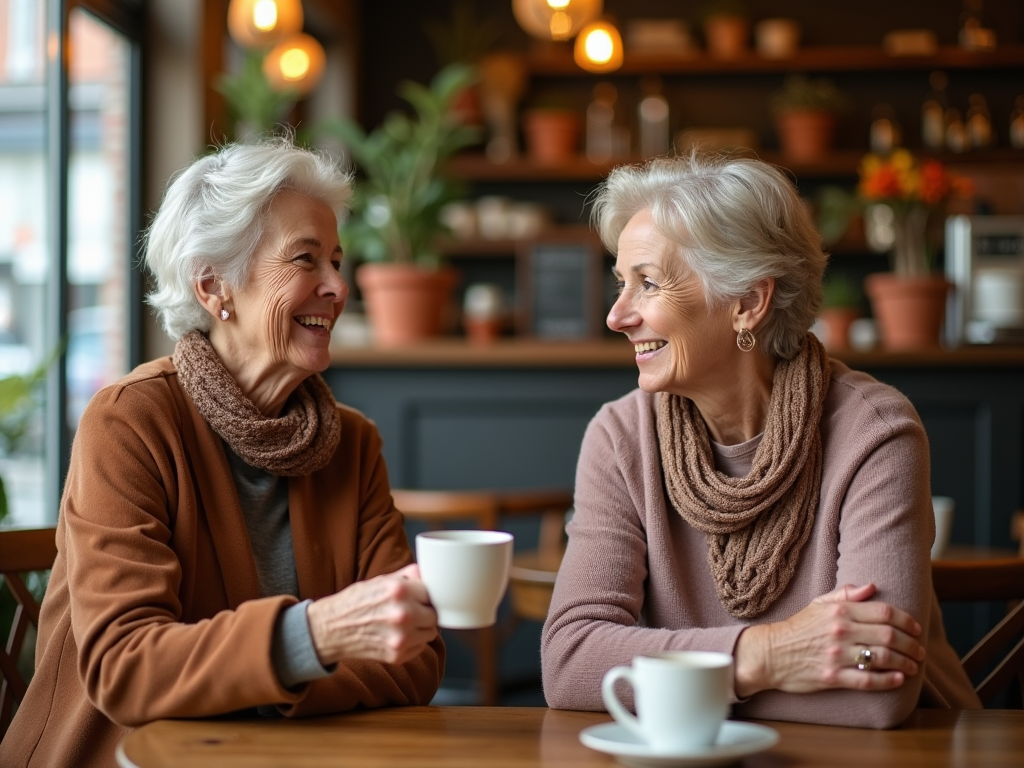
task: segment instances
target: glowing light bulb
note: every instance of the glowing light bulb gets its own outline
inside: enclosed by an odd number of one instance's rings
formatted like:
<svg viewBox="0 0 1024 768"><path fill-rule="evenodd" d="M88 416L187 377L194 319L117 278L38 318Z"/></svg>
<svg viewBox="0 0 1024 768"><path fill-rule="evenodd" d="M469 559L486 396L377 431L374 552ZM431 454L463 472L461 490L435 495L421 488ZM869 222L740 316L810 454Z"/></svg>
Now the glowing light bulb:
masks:
<svg viewBox="0 0 1024 768"><path fill-rule="evenodd" d="M278 14L277 3L273 0L257 0L253 7L253 24L255 28L263 32L270 32L277 26L278 20Z"/></svg>
<svg viewBox="0 0 1024 768"><path fill-rule="evenodd" d="M548 6L552 9L559 10L563 10L570 4L571 0L547 0Z"/></svg>
<svg viewBox="0 0 1024 768"><path fill-rule="evenodd" d="M283 76L286 80L293 81L299 80L306 76L310 68L310 57L306 52L300 49L294 48L283 53L280 62L280 69Z"/></svg>
<svg viewBox="0 0 1024 768"><path fill-rule="evenodd" d="M325 60L325 56L322 46L311 36L300 33L281 41L268 52L263 63L263 69L272 87L278 90L294 90L300 95L307 93L316 85L323 71Z"/></svg>
<svg viewBox="0 0 1024 768"><path fill-rule="evenodd" d="M599 63L606 63L612 58L614 51L614 45L610 36L606 30L602 29L597 29L590 33L586 38L584 44L587 56L593 61Z"/></svg>
<svg viewBox="0 0 1024 768"><path fill-rule="evenodd" d="M606 20L599 20L585 27L578 35L574 48L574 60L583 69L594 72L607 72L615 70L622 66L624 56L621 35L613 24Z"/></svg>
<svg viewBox="0 0 1024 768"><path fill-rule="evenodd" d="M552 16L549 25L551 36L553 40L564 40L569 37L572 27L572 21L570 16L563 11L556 11Z"/></svg>

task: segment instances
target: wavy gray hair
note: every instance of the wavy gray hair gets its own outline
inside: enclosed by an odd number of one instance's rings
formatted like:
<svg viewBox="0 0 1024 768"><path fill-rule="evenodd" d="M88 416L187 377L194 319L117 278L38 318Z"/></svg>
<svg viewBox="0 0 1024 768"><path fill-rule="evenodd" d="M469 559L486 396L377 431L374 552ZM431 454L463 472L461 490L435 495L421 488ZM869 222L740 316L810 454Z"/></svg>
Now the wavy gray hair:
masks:
<svg viewBox="0 0 1024 768"><path fill-rule="evenodd" d="M191 330L209 331L212 319L196 298L194 283L212 272L230 285L243 286L248 280L254 254L264 238L267 210L278 191L289 189L328 204L340 224L346 216L352 192L352 174L324 153L295 147L291 136L266 138L255 144L228 144L212 154L201 157L174 176L144 238L144 262L155 279L156 287L147 297L148 303L155 309L167 334L175 341Z"/></svg>
<svg viewBox="0 0 1024 768"><path fill-rule="evenodd" d="M822 278L828 258L808 210L793 185L779 169L760 160L697 152L687 156L654 159L642 164L615 168L593 197L592 219L606 248L615 255L619 236L629 220L639 211L650 210L659 233L680 247L680 254L700 280L710 304L726 304L746 295L757 282L771 276L776 280L771 311L757 333L760 348L782 360L797 355L803 340L818 313L822 299Z"/></svg>

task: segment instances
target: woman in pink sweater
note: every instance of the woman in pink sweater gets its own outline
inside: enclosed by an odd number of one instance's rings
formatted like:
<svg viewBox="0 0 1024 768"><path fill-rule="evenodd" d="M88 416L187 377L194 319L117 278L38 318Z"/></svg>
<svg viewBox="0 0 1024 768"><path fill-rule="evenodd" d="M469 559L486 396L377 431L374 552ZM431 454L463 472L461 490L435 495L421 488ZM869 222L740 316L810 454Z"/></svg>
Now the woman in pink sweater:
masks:
<svg viewBox="0 0 1024 768"><path fill-rule="evenodd" d="M546 701L555 708L602 709L601 678L609 669L642 654L685 649L723 651L735 655L734 715L879 728L896 726L919 704L965 708L980 705L945 635L930 577L929 549L934 535L927 436L912 405L894 389L829 358L809 329L821 305L821 278L827 261L812 221L792 184L775 168L759 161L695 155L614 170L595 199L594 217L606 247L614 254L618 296L606 322L635 346L640 388L600 409L584 436L576 479L576 511L541 642Z"/></svg>

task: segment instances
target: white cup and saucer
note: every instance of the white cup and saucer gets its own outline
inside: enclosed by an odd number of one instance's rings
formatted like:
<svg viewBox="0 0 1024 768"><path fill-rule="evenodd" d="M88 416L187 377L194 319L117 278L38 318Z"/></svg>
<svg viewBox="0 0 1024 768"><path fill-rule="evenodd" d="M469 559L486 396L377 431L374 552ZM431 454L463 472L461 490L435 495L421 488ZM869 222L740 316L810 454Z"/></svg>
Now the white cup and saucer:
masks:
<svg viewBox="0 0 1024 768"><path fill-rule="evenodd" d="M580 735L581 742L590 748L613 755L623 764L643 768L707 768L733 763L742 757L772 747L779 739L774 729L758 724L727 720L734 661L729 654L698 651L667 651L633 658L632 666L615 666L604 676L602 690L605 706L616 721L585 728ZM621 678L633 688L637 716L633 716L622 704L614 687Z"/></svg>

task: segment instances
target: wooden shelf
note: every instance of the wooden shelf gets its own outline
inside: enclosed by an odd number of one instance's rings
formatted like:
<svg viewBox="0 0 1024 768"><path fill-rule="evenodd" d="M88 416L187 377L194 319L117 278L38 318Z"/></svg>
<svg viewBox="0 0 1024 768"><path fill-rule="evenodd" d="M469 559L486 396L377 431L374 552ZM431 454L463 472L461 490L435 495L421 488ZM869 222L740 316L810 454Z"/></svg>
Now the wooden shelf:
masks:
<svg viewBox="0 0 1024 768"><path fill-rule="evenodd" d="M478 237L463 239L445 239L438 246L441 253L447 257L476 258L499 258L515 256L522 244L555 240L562 242L575 239L584 240L596 240L597 236L588 225L562 225L549 227L533 237L521 239L489 239Z"/></svg>
<svg viewBox="0 0 1024 768"><path fill-rule="evenodd" d="M452 158L446 166L447 173L467 181L513 182L564 181L598 182L604 179L614 166L643 161L641 157L627 157L604 163L594 163L581 155L557 164L539 164L524 154L505 163L494 163L481 153L467 153ZM822 160L811 163L793 162L776 150L753 151L753 155L782 168L801 178L854 178L860 163L868 149L838 150ZM914 148L915 154L936 158L951 166L1011 164L1024 166L1024 149L975 150L958 154L946 152L935 153Z"/></svg>
<svg viewBox="0 0 1024 768"><path fill-rule="evenodd" d="M752 50L735 59L715 59L702 52L688 56L660 54L626 54L622 68L605 76L656 74L687 74L726 75L800 71L831 72L944 69L949 70L988 69L1024 67L1024 45L1004 45L991 52L971 52L952 46L942 46L931 56L890 56L879 47L864 46L809 47L799 50L793 57L782 59L765 59ZM593 74L582 69L573 61L571 46L552 46L529 51L523 59L529 73L536 76L575 76L593 78Z"/></svg>
<svg viewBox="0 0 1024 768"><path fill-rule="evenodd" d="M569 342L543 341L525 338L506 338L491 344L473 344L460 337L445 337L402 348L350 347L332 347L332 366L342 368L397 368L599 368L636 366L634 351L625 338L611 338ZM907 368L963 369L982 368L1024 368L1024 346L976 346L950 350L942 349L895 353L880 350L831 353L854 369Z"/></svg>

